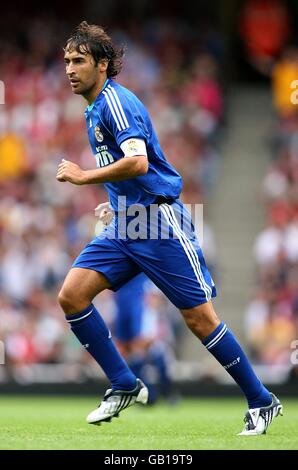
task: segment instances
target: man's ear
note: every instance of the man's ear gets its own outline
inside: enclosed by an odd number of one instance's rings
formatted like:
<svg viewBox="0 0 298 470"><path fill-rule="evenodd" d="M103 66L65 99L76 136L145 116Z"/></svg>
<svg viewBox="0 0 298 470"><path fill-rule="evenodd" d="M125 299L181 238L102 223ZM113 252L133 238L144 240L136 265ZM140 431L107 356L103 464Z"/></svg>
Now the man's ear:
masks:
<svg viewBox="0 0 298 470"><path fill-rule="evenodd" d="M106 59L101 59L98 64L98 65L100 72L106 72L106 69L107 71L109 61Z"/></svg>

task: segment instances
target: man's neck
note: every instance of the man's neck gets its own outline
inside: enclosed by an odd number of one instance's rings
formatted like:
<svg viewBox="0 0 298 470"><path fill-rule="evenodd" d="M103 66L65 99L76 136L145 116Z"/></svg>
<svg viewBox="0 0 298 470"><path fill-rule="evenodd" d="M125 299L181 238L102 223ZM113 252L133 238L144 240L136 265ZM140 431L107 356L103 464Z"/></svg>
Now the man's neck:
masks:
<svg viewBox="0 0 298 470"><path fill-rule="evenodd" d="M106 82L107 78L105 75L99 82L95 84L93 88L87 93L89 94L84 95L84 97L87 101L89 106L90 105L95 101L95 100L99 94L102 90Z"/></svg>

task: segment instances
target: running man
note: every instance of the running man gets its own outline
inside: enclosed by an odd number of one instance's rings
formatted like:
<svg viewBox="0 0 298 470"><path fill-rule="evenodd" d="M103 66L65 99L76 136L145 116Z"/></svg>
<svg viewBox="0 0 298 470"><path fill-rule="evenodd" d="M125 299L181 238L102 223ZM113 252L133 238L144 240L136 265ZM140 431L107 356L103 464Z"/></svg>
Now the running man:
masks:
<svg viewBox="0 0 298 470"><path fill-rule="evenodd" d="M115 217L102 233L88 244L75 261L66 278L59 294L59 302L75 335L102 368L111 384L99 407L90 413L87 418L88 423L99 424L116 416L125 408L137 402L146 403L148 396L148 389L131 371L115 346L108 329L92 302L96 295L107 288L116 290L143 271L181 312L186 324L221 365L225 368L242 390L248 402L248 410L245 416L245 426L241 435L264 434L274 418L283 411L280 401L266 389L254 372L244 352L233 334L215 313L211 299L216 295L216 288L207 268L190 220L190 216L179 199L182 187L181 176L167 161L162 151L145 106L132 92L113 80L121 70L123 51L115 47L111 39L102 28L84 21L76 28L67 42L64 51L66 71L73 93L83 96L88 104L85 115L89 140L97 165L96 169L84 170L71 161L64 160L58 165L57 180L78 185L103 183L108 193L111 206L115 213ZM139 223L143 230L138 238L123 230L123 220L126 227L134 222L134 215L139 210L144 215L151 214L151 206L157 208L159 228L151 238L152 219L144 216ZM169 234L168 238L163 236L165 227Z"/></svg>

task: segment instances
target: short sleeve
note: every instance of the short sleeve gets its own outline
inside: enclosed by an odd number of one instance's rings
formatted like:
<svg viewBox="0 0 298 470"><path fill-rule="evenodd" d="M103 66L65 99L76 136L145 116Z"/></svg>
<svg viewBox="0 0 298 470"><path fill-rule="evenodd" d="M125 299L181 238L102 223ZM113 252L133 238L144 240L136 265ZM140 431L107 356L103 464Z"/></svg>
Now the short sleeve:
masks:
<svg viewBox="0 0 298 470"><path fill-rule="evenodd" d="M147 141L148 133L146 126L144 117L141 110L133 96L127 96L120 88L119 92L115 87L108 85L102 93L103 93L105 100L105 107L104 120L106 126L114 137L119 147L123 141L133 138L138 138Z"/></svg>

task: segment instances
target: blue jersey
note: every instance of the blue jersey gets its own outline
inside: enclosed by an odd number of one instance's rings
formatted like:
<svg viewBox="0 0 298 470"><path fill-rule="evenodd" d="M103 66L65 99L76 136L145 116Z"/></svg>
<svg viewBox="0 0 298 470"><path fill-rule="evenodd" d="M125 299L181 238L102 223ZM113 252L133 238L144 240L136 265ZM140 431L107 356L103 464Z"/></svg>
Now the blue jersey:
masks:
<svg viewBox="0 0 298 470"><path fill-rule="evenodd" d="M126 196L126 208L135 203L147 206L157 201L158 197L162 196L168 199L177 199L181 193L182 185L182 180L179 174L167 161L162 151L158 140L153 128L148 112L140 100L130 91L109 78L95 100L85 111L85 116L90 144L98 167L102 167L112 164L125 156L120 147L123 142L133 138L142 139L146 145L149 167L147 174L123 181L103 184L107 190L112 208L118 211L118 196Z"/></svg>

